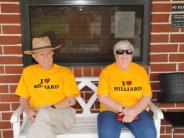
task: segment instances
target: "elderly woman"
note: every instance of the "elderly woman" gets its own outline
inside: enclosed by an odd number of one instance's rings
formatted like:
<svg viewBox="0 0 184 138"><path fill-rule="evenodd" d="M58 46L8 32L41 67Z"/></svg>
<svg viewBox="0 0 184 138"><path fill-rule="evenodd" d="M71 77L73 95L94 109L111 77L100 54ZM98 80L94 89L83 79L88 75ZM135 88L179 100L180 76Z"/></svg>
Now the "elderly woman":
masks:
<svg viewBox="0 0 184 138"><path fill-rule="evenodd" d="M148 105L151 99L152 95L149 78L145 69L141 66L131 61L133 57L134 51L134 47L128 40L123 40L116 43L114 47L114 53L116 62L109 65L103 69L101 73L98 88L98 96L100 103L100 109L101 111L98 116L98 132L99 138L119 138L121 130L124 126L128 127L135 137L136 138L156 138L156 130L152 119L148 112L145 109Z"/></svg>

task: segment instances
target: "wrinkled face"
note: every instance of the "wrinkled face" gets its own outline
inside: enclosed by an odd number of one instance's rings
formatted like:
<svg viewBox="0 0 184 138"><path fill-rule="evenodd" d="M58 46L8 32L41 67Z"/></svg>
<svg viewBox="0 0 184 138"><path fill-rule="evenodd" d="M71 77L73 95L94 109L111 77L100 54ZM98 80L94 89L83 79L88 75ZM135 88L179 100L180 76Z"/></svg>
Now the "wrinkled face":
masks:
<svg viewBox="0 0 184 138"><path fill-rule="evenodd" d="M120 49L119 49L115 51L114 52L115 57L116 61L116 63L121 64L127 64L128 65L132 60L133 52L134 51L129 48L122 48Z"/></svg>
<svg viewBox="0 0 184 138"><path fill-rule="evenodd" d="M49 50L48 51L40 52L33 54L32 57L37 61L35 62L39 62L38 63L42 69L50 69L52 67L53 61L53 53L54 55L53 51Z"/></svg>

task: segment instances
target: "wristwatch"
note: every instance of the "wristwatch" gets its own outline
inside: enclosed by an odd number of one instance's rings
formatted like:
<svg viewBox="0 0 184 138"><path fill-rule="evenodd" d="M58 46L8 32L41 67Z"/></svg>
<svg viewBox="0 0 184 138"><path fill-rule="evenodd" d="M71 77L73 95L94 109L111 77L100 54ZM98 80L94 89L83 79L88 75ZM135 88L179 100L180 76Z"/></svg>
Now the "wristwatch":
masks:
<svg viewBox="0 0 184 138"><path fill-rule="evenodd" d="M50 107L56 109L56 106L55 105L51 105Z"/></svg>
<svg viewBox="0 0 184 138"><path fill-rule="evenodd" d="M122 111L120 112L124 112L123 111L125 108L126 107L122 106Z"/></svg>

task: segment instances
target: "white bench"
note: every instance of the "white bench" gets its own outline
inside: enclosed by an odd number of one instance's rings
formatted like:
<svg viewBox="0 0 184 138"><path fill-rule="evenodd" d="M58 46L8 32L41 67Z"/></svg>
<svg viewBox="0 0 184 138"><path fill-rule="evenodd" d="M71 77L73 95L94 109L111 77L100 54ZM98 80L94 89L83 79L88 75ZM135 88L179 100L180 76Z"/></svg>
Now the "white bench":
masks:
<svg viewBox="0 0 184 138"><path fill-rule="evenodd" d="M99 113L92 113L90 109L97 99L96 93L97 91L97 87L96 85L98 81L98 77L79 77L81 78L77 78L78 86L79 90L84 89L82 88L87 87L91 89L93 93L87 103L84 101L82 97L77 97L76 99L82 108L83 112L77 114L77 121L75 125L71 131L61 134L57 134L57 138L98 138L97 131L97 114ZM25 112L24 113L20 107L18 107L18 108L12 115L10 120L13 125L13 132L14 138L25 138L28 130L27 116ZM149 104L149 108L153 113L153 117L157 132L157 138L160 138L160 127L161 119L163 119L163 114L152 102ZM127 128L123 128L122 131L120 138L135 138ZM21 122L21 116L23 113L23 118Z"/></svg>

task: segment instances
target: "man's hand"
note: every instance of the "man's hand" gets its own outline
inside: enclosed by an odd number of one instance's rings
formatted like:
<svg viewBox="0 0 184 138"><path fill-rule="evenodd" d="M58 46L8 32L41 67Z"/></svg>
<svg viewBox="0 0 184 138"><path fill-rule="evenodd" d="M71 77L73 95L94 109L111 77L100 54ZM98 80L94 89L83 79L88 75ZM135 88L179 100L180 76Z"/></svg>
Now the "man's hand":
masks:
<svg viewBox="0 0 184 138"><path fill-rule="evenodd" d="M37 114L35 110L31 109L27 112L28 116L28 118L32 121L30 122L34 122L36 115Z"/></svg>
<svg viewBox="0 0 184 138"><path fill-rule="evenodd" d="M34 109L30 107L28 99L30 98L27 97L20 97L20 105L24 111L26 111L28 115L28 117L31 121L32 123L35 119L36 115L36 110L34 110Z"/></svg>

